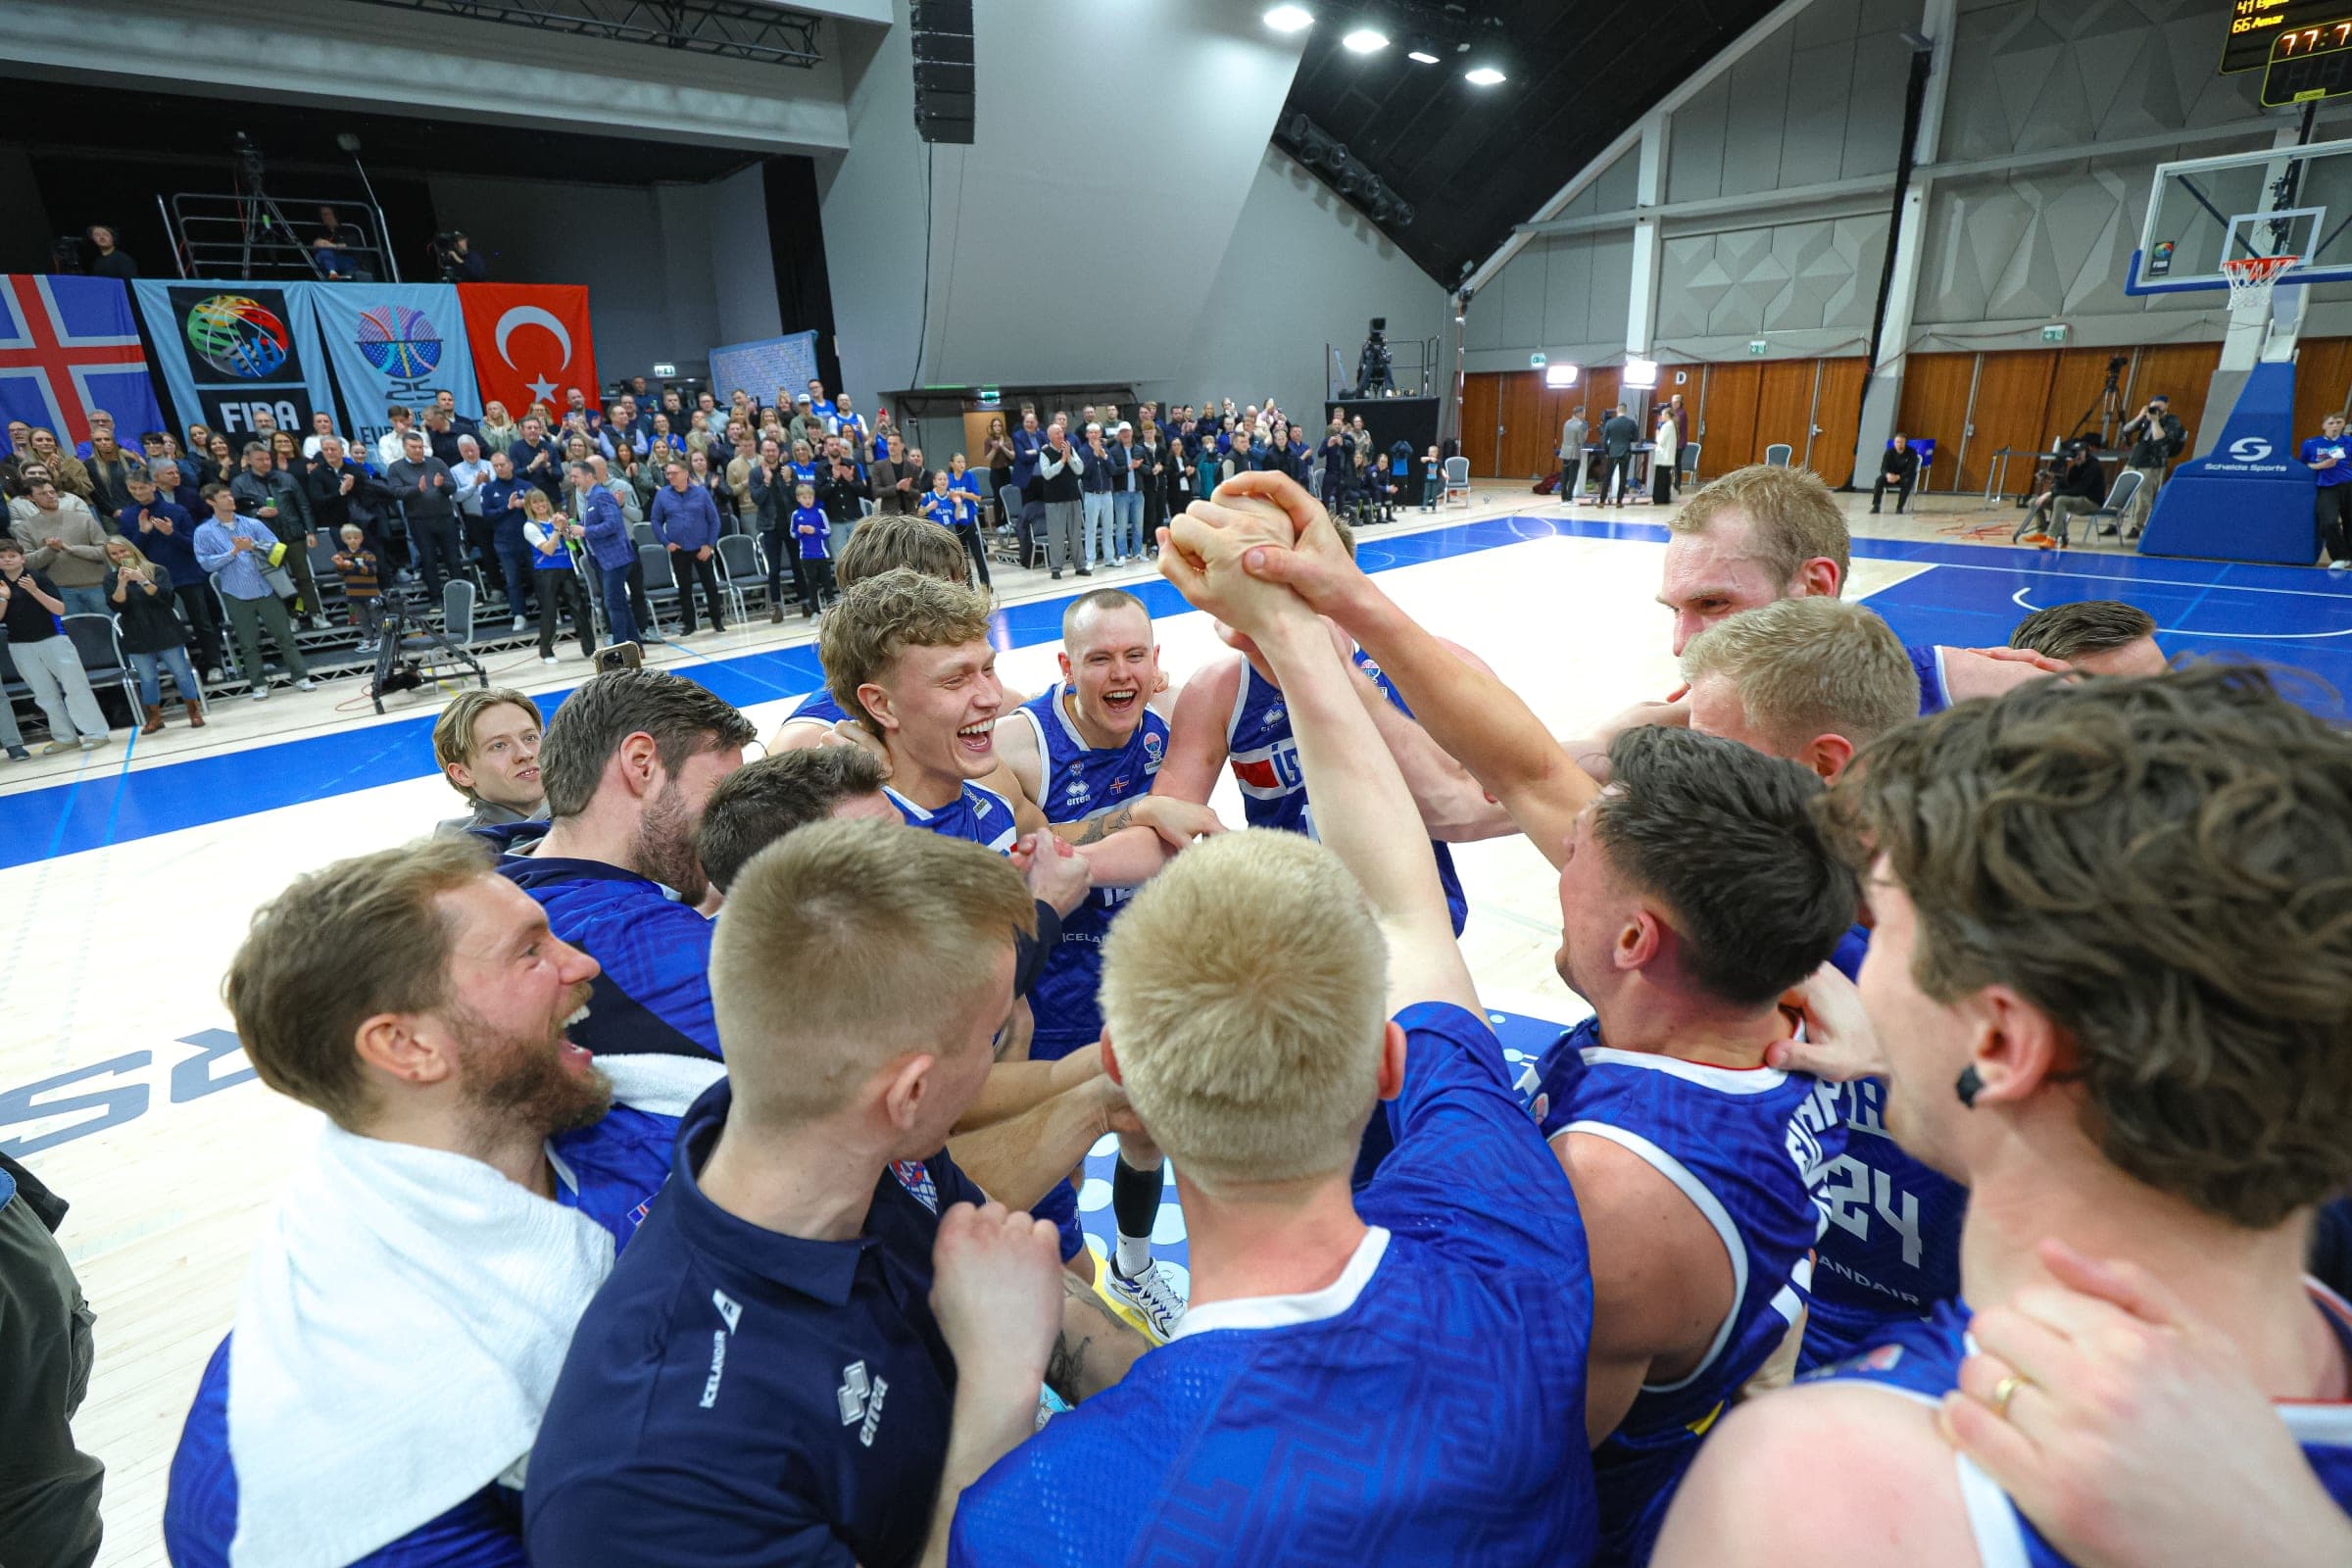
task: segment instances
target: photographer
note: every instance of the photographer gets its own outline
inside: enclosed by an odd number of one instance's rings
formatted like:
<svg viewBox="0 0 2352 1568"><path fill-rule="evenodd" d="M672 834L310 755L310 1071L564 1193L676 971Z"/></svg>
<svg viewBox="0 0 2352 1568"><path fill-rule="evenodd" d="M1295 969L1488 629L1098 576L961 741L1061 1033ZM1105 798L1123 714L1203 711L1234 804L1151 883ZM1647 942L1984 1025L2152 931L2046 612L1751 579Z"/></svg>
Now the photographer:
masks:
<svg viewBox="0 0 2352 1568"><path fill-rule="evenodd" d="M431 255L439 281L447 283L485 281L488 277L484 260L470 251L468 238L463 231L451 230L436 234L431 243Z"/></svg>
<svg viewBox="0 0 2352 1568"><path fill-rule="evenodd" d="M2060 465L2055 467L2014 534L2012 543L2031 542L2041 548L2067 548L2071 517L2097 512L2105 492L2105 472L2101 463L2085 442L2069 442ZM2046 525L2053 520L2057 526L2054 540Z"/></svg>
<svg viewBox="0 0 2352 1568"><path fill-rule="evenodd" d="M2140 533L2171 463L2185 447L2185 432L2181 421L2170 413L2169 398L2162 394L2150 397L2139 412L2120 429L2119 440L2131 440L2127 466L2142 475L2142 483L2129 506L2131 519L2123 537L2135 539Z"/></svg>
<svg viewBox="0 0 2352 1568"><path fill-rule="evenodd" d="M2352 518L2347 517L2347 498L2352 496L2352 463L2347 463L2348 445L2344 437L2345 419L2340 414L2329 414L2323 421L2322 435L2304 440L2299 451L2300 461L2314 471L2317 486L2315 498L2315 524L2318 536L2329 556L2329 569L2340 571L2352 566Z"/></svg>

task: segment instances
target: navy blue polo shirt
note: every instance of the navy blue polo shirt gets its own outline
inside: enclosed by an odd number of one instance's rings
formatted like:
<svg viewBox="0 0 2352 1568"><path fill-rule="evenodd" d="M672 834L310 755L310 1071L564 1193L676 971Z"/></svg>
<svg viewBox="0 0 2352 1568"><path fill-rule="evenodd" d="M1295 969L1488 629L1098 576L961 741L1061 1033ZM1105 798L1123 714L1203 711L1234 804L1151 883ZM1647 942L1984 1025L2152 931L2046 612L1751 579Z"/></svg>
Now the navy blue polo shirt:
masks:
<svg viewBox="0 0 2352 1568"><path fill-rule="evenodd" d="M918 1561L944 1467L955 1388L955 1366L927 1303L939 1211L983 1196L944 1152L883 1171L858 1241L827 1244L777 1234L727 1213L701 1194L696 1174L713 1150L732 1103L724 1079L697 1100L679 1125L671 1178L579 1323L529 1462L524 1511L529 1555L537 1568L652 1568L803 1564L896 1568Z"/></svg>

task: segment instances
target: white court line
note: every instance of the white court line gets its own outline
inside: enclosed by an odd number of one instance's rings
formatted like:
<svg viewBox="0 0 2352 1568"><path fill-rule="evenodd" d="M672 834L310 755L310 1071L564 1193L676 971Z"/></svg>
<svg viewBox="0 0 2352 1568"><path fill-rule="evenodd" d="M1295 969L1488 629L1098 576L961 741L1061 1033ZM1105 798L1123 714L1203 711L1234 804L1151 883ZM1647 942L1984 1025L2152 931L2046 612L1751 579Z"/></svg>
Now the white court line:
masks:
<svg viewBox="0 0 2352 1568"><path fill-rule="evenodd" d="M2330 631L2301 632L2232 633L2168 626L2156 628L2161 632L2211 639L2267 641L2278 640L2310 640L2352 636L2352 626ZM2030 612L2042 608L2031 604L2026 597L2030 589L2020 588L2011 596L2013 604ZM2292 593L2303 592L2292 590L2268 590L2274 592Z"/></svg>
<svg viewBox="0 0 2352 1568"><path fill-rule="evenodd" d="M2260 587L2228 583L2158 579L2108 573L2061 571L2038 568L2008 567L1965 563L1904 562L1899 558L1868 556L1863 558L1946 569L1976 570L2013 575L2059 577L2082 577L2149 586L2165 586L2234 593L2250 593L2321 598L2339 602L2352 611L2352 594Z"/></svg>

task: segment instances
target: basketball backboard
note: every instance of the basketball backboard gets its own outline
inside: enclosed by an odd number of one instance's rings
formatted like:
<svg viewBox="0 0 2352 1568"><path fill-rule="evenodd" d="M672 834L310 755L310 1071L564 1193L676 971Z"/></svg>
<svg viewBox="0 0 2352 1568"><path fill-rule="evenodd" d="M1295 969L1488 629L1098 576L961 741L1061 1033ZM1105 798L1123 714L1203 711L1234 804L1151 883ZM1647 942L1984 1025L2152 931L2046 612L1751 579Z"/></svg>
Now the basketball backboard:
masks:
<svg viewBox="0 0 2352 1568"><path fill-rule="evenodd" d="M2132 294L2225 289L2224 260L2289 253L2303 260L2280 280L2282 285L2352 279L2352 139L2165 163L2156 169L2140 242L2132 254L2125 286Z"/></svg>

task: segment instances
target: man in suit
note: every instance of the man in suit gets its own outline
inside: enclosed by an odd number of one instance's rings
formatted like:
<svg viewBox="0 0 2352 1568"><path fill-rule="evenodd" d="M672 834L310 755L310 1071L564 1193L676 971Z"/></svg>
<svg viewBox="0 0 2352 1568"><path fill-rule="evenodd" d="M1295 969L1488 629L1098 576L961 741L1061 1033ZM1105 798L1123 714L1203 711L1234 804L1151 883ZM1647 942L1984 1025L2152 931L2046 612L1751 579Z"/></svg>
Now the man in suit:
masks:
<svg viewBox="0 0 2352 1568"><path fill-rule="evenodd" d="M1601 493L1602 502L1622 508L1626 503L1626 491L1630 481L1630 465L1634 445L1640 434L1639 425L1629 416L1625 405L1618 404L1600 431L1605 463ZM1613 488L1614 502L1609 501Z"/></svg>

